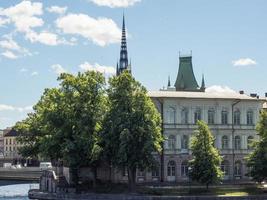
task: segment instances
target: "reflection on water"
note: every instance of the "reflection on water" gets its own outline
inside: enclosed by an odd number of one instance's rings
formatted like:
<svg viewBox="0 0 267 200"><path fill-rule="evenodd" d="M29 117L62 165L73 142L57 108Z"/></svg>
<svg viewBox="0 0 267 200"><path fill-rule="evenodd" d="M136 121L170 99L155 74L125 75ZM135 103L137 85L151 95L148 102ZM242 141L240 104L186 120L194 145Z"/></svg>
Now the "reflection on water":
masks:
<svg viewBox="0 0 267 200"><path fill-rule="evenodd" d="M24 184L18 184L12 185L0 186L0 200L28 200L28 193L29 189L36 189L40 186L39 185L35 183L33 184L26 183Z"/></svg>

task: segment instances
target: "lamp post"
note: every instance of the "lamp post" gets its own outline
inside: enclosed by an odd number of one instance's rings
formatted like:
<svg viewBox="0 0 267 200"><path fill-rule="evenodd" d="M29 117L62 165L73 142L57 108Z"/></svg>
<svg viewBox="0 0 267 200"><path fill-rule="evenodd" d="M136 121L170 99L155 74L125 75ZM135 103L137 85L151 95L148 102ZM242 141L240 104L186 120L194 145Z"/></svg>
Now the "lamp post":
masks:
<svg viewBox="0 0 267 200"><path fill-rule="evenodd" d="M235 153L234 149L235 145L234 132L235 132L234 125L234 106L240 102L241 101L240 99L236 99L232 104L232 162L233 166L232 164L233 168L232 166L233 178L233 182L235 179L235 173L234 175L235 167Z"/></svg>
<svg viewBox="0 0 267 200"><path fill-rule="evenodd" d="M188 179L189 189L189 193L191 193L191 173L192 169L189 165L188 170Z"/></svg>

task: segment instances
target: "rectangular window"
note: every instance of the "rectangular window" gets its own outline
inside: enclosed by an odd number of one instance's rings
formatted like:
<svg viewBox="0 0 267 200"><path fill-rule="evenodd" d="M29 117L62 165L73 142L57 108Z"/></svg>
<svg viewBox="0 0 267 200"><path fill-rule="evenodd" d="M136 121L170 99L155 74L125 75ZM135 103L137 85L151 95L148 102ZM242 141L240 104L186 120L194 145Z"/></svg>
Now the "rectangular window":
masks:
<svg viewBox="0 0 267 200"><path fill-rule="evenodd" d="M253 112L252 111L248 111L247 114L247 125L253 125Z"/></svg>
<svg viewBox="0 0 267 200"><path fill-rule="evenodd" d="M196 109L194 113L194 123L196 124L198 120L201 120L201 110L200 109Z"/></svg>
<svg viewBox="0 0 267 200"><path fill-rule="evenodd" d="M228 112L226 111L222 111L221 116L221 120L223 125L229 124L228 123Z"/></svg>
<svg viewBox="0 0 267 200"><path fill-rule="evenodd" d="M188 124L188 110L185 108L183 108L181 114L181 123L184 124Z"/></svg>
<svg viewBox="0 0 267 200"><path fill-rule="evenodd" d="M215 119L214 121L215 115L215 111L213 110L209 110L208 113L208 124L214 124L214 123Z"/></svg>
<svg viewBox="0 0 267 200"><path fill-rule="evenodd" d="M235 111L234 114L234 124L236 125L240 125L240 112L239 111Z"/></svg>

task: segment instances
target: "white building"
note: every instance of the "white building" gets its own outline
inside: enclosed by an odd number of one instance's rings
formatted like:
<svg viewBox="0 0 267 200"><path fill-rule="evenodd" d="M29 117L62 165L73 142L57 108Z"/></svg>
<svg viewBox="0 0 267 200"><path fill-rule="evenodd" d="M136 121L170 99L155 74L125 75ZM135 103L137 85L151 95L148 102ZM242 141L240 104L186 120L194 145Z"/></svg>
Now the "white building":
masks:
<svg viewBox="0 0 267 200"><path fill-rule="evenodd" d="M163 181L182 181L187 180L188 170L187 163L191 157L191 153L189 149L190 138L197 127L196 124L197 120L204 120L209 126L216 139L214 144L220 151L223 156L222 168L225 173L225 179L246 179L247 170L244 159L246 155L251 152L252 148L250 145L253 140L258 139L256 133L255 126L259 119L259 113L263 106L264 101L255 95L247 96L243 91L237 92L226 90L218 92L216 89L205 90L205 83L203 77L201 87L198 86L193 72L191 56L180 57L179 71L176 82L175 87L171 87L169 81L167 90L153 91L149 92L149 95L153 100L162 116L163 124L163 134L166 139L164 146L164 152L161 161L163 168L161 174Z"/></svg>

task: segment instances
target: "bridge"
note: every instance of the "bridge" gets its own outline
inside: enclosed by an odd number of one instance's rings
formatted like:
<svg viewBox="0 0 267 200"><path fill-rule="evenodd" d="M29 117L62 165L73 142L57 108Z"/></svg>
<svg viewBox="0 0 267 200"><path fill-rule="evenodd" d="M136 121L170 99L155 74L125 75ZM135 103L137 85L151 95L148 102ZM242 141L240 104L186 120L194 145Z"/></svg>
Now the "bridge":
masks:
<svg viewBox="0 0 267 200"><path fill-rule="evenodd" d="M0 183L1 185L1 181L7 182L8 180L11 184L13 182L15 185L15 182L22 183L22 182L26 183L33 182L38 182L42 172L39 167L25 167L16 169L6 168L0 168Z"/></svg>

